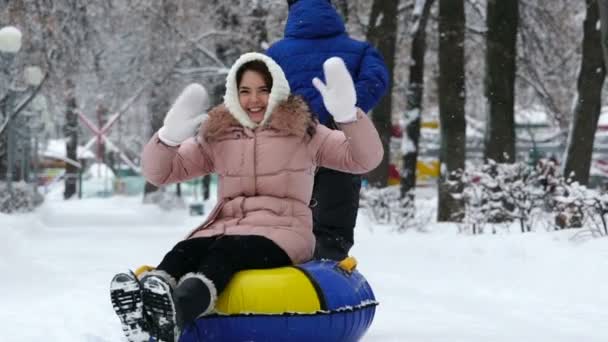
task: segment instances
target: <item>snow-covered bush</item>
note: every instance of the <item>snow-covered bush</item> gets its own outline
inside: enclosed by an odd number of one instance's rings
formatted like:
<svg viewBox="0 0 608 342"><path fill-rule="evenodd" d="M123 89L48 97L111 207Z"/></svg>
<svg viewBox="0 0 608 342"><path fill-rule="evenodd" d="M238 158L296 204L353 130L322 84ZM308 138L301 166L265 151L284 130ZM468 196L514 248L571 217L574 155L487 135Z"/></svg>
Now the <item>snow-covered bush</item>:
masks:
<svg viewBox="0 0 608 342"><path fill-rule="evenodd" d="M581 228L587 219L593 219L596 214L596 210L590 210L598 195L598 191L592 191L566 177L560 173L555 159L542 159L535 165L535 171L539 182L545 195L544 200L544 209L548 212L552 214L552 221L550 224L554 229Z"/></svg>
<svg viewBox="0 0 608 342"><path fill-rule="evenodd" d="M366 209L369 217L373 222L381 224L394 224L400 232L413 228L421 231L432 218L428 215L421 213L417 214L414 203L410 203L411 199L407 196L401 199L400 189L399 185L382 188L362 188L360 198L360 207Z"/></svg>
<svg viewBox="0 0 608 342"><path fill-rule="evenodd" d="M555 208L555 229L576 228L583 228L575 237L579 238L588 236L595 237L608 236L608 225L607 221L608 207L608 195L604 192L588 188L575 182L570 183L564 182L557 186L554 198Z"/></svg>
<svg viewBox="0 0 608 342"><path fill-rule="evenodd" d="M495 234L496 228L501 226L508 227L514 221L518 222L522 232L530 231L537 213L542 207L546 194L539 180L539 174L535 169L524 163L504 164L499 164L492 161L478 166L469 166L463 176L464 190L462 195L465 203L465 218L461 226L463 231L469 231L474 234L483 233L486 225L490 223Z"/></svg>
<svg viewBox="0 0 608 342"><path fill-rule="evenodd" d="M361 207L368 210L370 219L377 223L381 223L385 224L394 222L394 216L397 215L400 210L400 194L398 186L391 186L384 188L375 188L371 187L361 190Z"/></svg>
<svg viewBox="0 0 608 342"><path fill-rule="evenodd" d="M3 213L28 212L32 211L43 202L44 197L33 188L32 184L28 184L24 182L12 183L12 191L9 193L5 182L0 182L0 212Z"/></svg>
<svg viewBox="0 0 608 342"><path fill-rule="evenodd" d="M588 221L589 221L585 228L593 238L594 237L608 236L608 224L607 220L608 210L608 194L604 193L599 193L591 199L587 201Z"/></svg>
<svg viewBox="0 0 608 342"><path fill-rule="evenodd" d="M608 225L606 216L608 212L608 195L596 190L588 189L584 186L570 180L559 173L558 165L554 159L542 159L532 167L524 163L504 164L491 163L468 169L465 175L465 189L464 194L467 213L466 228L474 233L483 232L483 226L491 222L494 230L502 221L507 228L509 220L519 222L521 232L529 232L538 224L544 222L549 229L584 228L579 235L608 236Z"/></svg>
<svg viewBox="0 0 608 342"><path fill-rule="evenodd" d="M475 170L468 169L462 176L464 184L462 196L465 206L465 213L463 221L459 226L461 232L469 231L473 234L482 233L487 222L487 218L484 212L488 210L486 201L484 199L486 195L484 187L482 184L483 173Z"/></svg>
<svg viewBox="0 0 608 342"><path fill-rule="evenodd" d="M583 224L585 208L587 205L587 200L593 197L593 195L588 193L587 189L575 182L576 183L569 184L567 180L561 179L556 185L555 189L550 198L550 205L552 210L555 214L555 229L580 228Z"/></svg>
<svg viewBox="0 0 608 342"><path fill-rule="evenodd" d="M463 199L465 206L464 220L459 226L461 233L481 234L491 229L492 234L501 229L507 230L515 224L522 233L542 229L554 230L572 228L581 228L576 237L595 237L608 236L608 192L591 189L565 178L559 173L557 165L553 159L543 159L533 166L522 162L511 164L499 164L491 161L486 164L468 165L466 171L459 176L465 187L462 193L453 195ZM371 220L381 224L393 224L400 230L415 228L421 231L434 217L416 212L409 202L409 197L401 198L399 185L385 188L366 188L361 191L361 207L366 209Z"/></svg>

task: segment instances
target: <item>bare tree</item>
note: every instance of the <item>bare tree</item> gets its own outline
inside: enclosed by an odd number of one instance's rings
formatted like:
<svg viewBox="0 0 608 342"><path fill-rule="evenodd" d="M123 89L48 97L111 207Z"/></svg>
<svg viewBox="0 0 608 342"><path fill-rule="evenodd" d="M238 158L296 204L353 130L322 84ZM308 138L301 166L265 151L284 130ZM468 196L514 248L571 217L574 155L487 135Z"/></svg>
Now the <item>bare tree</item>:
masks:
<svg viewBox="0 0 608 342"><path fill-rule="evenodd" d="M465 25L464 0L439 0L439 7L439 103L441 130L441 141L440 152L441 172L438 190L438 221L461 221L463 216L463 201L454 194L462 194L462 183L458 181L458 173L463 171L465 167L466 141L465 92L464 49Z"/></svg>
<svg viewBox="0 0 608 342"><path fill-rule="evenodd" d="M9 23L17 27L22 34L21 47L17 55L0 53L0 110L0 132L0 182L7 178L8 167L11 163L10 172L13 180L18 181L29 173L31 143L32 121L24 118L19 113L25 114L27 111L22 104L23 98L28 91L24 83L23 71L29 66L34 65L45 68L41 54L34 54L36 42L33 36L36 30L35 24L29 24L33 18L29 11L30 7L24 0L17 0L0 7L0 23ZM9 163L9 135L11 135L11 160ZM30 94L30 99L38 93ZM17 104L22 108L16 109Z"/></svg>
<svg viewBox="0 0 608 342"><path fill-rule="evenodd" d="M168 43L166 41L172 38L171 26L167 29L168 26L175 21L178 8L174 2L169 0L163 0L158 4L159 6L150 10L153 14L152 19L149 23L147 40L150 45L148 52L148 62L152 65L172 65L171 60L179 57L159 53L155 47ZM170 105L169 101L171 96L169 78L170 72L166 75L159 77L153 79L148 95L147 109L150 127L150 134L154 134L162 127L164 117L168 110ZM147 181L144 188L144 200L147 200L149 194L158 190L158 188ZM178 53L176 46L172 46L174 53ZM155 4L150 4L150 6L155 6Z"/></svg>
<svg viewBox="0 0 608 342"><path fill-rule="evenodd" d="M64 199L69 199L76 193L79 168L77 151L79 131L77 111L79 111L77 98L80 85L85 85L78 76L94 57L93 50L94 43L98 37L95 29L89 20L90 16L87 6L87 2L82 0L71 1L65 0L56 0L43 4L32 1L24 1L31 5L35 6L34 12L41 21L41 44L38 48L46 51L50 57L48 62L51 73L51 82L59 86L49 89L57 100L56 105L64 108L64 121L63 130L66 147L66 156L68 161L65 166L65 178Z"/></svg>
<svg viewBox="0 0 608 342"><path fill-rule="evenodd" d="M64 199L69 199L76 194L77 186L78 165L74 165L73 161L78 161L77 155L78 137L78 117L76 112L77 108L76 98L74 92L75 86L71 80L67 78L66 83L65 105L66 105L64 132L64 135L66 139L66 156L68 160L72 162L67 162L65 168L65 185L63 195Z"/></svg>
<svg viewBox="0 0 608 342"><path fill-rule="evenodd" d="M599 11L601 27L601 44L603 52L605 68L608 68L608 0L597 0Z"/></svg>
<svg viewBox="0 0 608 342"><path fill-rule="evenodd" d="M582 56L577 85L577 94L569 137L565 152L564 175L570 177L582 184L588 184L589 174L593 150L593 145L601 108L601 94L605 76L605 69L601 43L601 33L597 29L597 25L600 19L597 0L586 0L587 8L586 16L583 25L584 32L582 46Z"/></svg>
<svg viewBox="0 0 608 342"><path fill-rule="evenodd" d="M518 0L489 0L487 6L486 24L487 28L486 41L486 57L485 94L488 104L487 108L484 157L500 163L511 163L515 161L515 126L514 113L516 62L516 51L517 31L519 14L518 9Z"/></svg>
<svg viewBox="0 0 608 342"><path fill-rule="evenodd" d="M390 155L390 144L392 121L392 98L393 76L395 61L397 26L397 12L398 0L374 0L372 7L367 35L368 39L372 45L376 46L383 56L389 72L389 77L390 81L387 93L373 110L372 119L379 133L385 151L382 162L375 170L369 173L368 179L371 185L379 187L385 187L388 183L388 175Z"/></svg>
<svg viewBox="0 0 608 342"><path fill-rule="evenodd" d="M408 87L406 96L407 98L406 110L404 114L405 128L405 132L402 143L403 161L401 176L401 198L408 197L407 204L414 208L414 189L416 185L416 171L418 156L422 108L422 103L424 91L424 79L426 44L426 26L432 5L435 0L422 0L417 2L412 19L411 34L411 39L409 77Z"/></svg>
<svg viewBox="0 0 608 342"><path fill-rule="evenodd" d="M570 119L571 100L575 87L580 54L578 46L580 42L579 25L576 19L584 8L584 1L526 0L519 0L519 11L517 77L517 103L520 108L540 107L545 109L553 124L565 129Z"/></svg>

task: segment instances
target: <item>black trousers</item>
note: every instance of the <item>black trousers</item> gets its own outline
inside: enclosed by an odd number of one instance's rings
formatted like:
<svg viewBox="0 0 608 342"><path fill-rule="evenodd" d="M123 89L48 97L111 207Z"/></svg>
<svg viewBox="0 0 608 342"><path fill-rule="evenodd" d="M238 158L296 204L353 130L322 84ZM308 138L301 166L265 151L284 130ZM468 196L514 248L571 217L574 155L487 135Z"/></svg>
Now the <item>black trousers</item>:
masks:
<svg viewBox="0 0 608 342"><path fill-rule="evenodd" d="M280 267L292 264L291 259L282 249L271 240L261 236L249 235L244 236L232 235L207 238L194 238L181 241L165 256L157 268L167 272L178 281L181 277L190 272L198 272L202 273L213 282L219 294L226 287L233 275L239 271L249 269L262 269Z"/></svg>
<svg viewBox="0 0 608 342"><path fill-rule="evenodd" d="M313 231L316 238L315 259L324 259L341 260L347 256L350 249L354 243L354 232L359 204L359 194L361 186L361 176L324 168L320 168L315 175L312 204L313 218Z"/></svg>

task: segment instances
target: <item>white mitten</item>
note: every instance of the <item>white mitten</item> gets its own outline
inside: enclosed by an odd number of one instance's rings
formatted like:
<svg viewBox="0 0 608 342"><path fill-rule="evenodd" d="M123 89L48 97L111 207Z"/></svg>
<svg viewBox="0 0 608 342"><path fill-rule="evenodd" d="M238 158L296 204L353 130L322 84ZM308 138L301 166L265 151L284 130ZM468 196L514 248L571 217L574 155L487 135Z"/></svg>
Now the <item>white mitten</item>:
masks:
<svg viewBox="0 0 608 342"><path fill-rule="evenodd" d="M333 117L336 122L341 123L346 123L356 121L357 110L355 106L356 102L356 90L352 79L342 59L338 57L331 57L324 62L323 67L325 76L326 84L316 77L312 80L314 87L321 93L324 104L327 110Z"/></svg>
<svg viewBox="0 0 608 342"><path fill-rule="evenodd" d="M186 87L178 97L166 115L163 126L158 132L159 139L164 143L170 146L176 146L182 143L183 141L192 136L200 124L206 116L205 110L208 108L209 103L208 94L204 87L196 83L192 83Z"/></svg>

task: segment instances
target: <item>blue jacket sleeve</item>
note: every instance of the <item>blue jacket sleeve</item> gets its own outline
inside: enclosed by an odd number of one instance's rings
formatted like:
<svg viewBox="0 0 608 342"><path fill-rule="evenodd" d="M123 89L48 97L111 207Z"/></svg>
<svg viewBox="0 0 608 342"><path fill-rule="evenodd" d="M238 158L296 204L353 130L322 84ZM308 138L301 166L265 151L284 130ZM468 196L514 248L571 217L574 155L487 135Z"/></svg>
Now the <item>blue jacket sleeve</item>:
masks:
<svg viewBox="0 0 608 342"><path fill-rule="evenodd" d="M380 53L373 47L370 44L365 51L363 56L358 75L356 77L355 84L357 95L357 106L366 112L370 111L380 100L387 90L389 83L389 76L387 67Z"/></svg>

